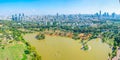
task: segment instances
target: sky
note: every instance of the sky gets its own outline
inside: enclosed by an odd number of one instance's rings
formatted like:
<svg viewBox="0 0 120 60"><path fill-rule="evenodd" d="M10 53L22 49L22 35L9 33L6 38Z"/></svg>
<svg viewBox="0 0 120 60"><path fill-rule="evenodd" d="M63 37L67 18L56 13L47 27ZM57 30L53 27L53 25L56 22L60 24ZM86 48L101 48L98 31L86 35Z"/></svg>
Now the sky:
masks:
<svg viewBox="0 0 120 60"><path fill-rule="evenodd" d="M120 5L119 0L0 0L0 15L7 15L17 13L24 13L30 15L35 15L40 14L38 15L51 14L57 14L55 13L64 14L93 14L100 11L101 9L102 13L105 12L110 12L108 13L117 12L115 13L120 14Z"/></svg>

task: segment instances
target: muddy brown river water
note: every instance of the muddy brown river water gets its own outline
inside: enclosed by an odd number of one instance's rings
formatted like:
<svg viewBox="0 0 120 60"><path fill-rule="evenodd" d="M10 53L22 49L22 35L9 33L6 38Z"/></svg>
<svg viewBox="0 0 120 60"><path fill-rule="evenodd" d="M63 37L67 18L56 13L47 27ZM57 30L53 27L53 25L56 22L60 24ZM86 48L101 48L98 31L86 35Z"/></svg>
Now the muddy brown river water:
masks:
<svg viewBox="0 0 120 60"><path fill-rule="evenodd" d="M111 50L107 44L103 43L102 43L100 39L95 39L88 42L88 44L91 48L90 50L86 51L81 50L80 47L81 49L81 43L80 45L79 41L76 41L70 38L57 36L46 36L45 40L37 40L35 39L36 33L31 33L33 34L28 34L24 35L25 40L29 42L30 44L36 48L37 52L41 55L42 59L43 60L107 60L108 56L108 53L112 51Z"/></svg>

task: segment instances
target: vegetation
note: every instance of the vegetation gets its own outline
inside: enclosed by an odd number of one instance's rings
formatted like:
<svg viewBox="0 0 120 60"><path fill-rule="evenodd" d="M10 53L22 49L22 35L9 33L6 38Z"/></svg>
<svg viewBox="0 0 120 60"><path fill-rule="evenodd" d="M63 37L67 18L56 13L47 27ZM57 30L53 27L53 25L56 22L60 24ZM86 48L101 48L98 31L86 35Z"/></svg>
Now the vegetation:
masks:
<svg viewBox="0 0 120 60"><path fill-rule="evenodd" d="M88 45L83 45L82 49L86 51L87 50L89 49Z"/></svg>
<svg viewBox="0 0 120 60"><path fill-rule="evenodd" d="M1 53L0 58L2 60L8 60L6 59L10 60L8 59L15 60L21 60L23 58L19 55L21 55L25 53L23 52L25 48L25 45L23 44L16 44L12 46L5 46L5 48L3 49L0 48L0 55ZM27 60L30 60L28 59L24 58Z"/></svg>
<svg viewBox="0 0 120 60"><path fill-rule="evenodd" d="M25 50L24 53L26 54L30 54L30 51L29 50Z"/></svg>
<svg viewBox="0 0 120 60"><path fill-rule="evenodd" d="M3 24L3 27L0 27L0 34L1 32L0 39L0 43L1 43L0 46L3 50L6 49L7 42L9 42L9 44L8 45L13 43L15 42L19 43L17 42L23 42L21 43L25 44L26 48L24 50L24 54L22 54L24 58L22 59L24 59L29 56L33 57L33 59L39 59L41 58L37 53L31 46L28 42L26 42L22 36L23 35L27 33L32 33L38 31L36 32L41 32L43 33L39 33L36 37L36 39L41 40L45 39L45 35L52 35L50 36L55 35L60 36L69 37L75 40L80 40L84 42L80 43L83 45L83 49L86 50L90 49L89 48L87 44L87 42L93 39L97 38L101 38L103 43L107 43L111 48L112 52L110 56L112 56L112 59L115 55L116 56L117 49L120 45L120 27L119 29L120 25L120 22L116 23L115 21L110 21L109 23L105 21L99 21L99 23L94 21L93 23L97 25L96 27L94 26L88 25L84 25L78 26L76 25L71 27L71 25L67 25L67 23L68 23L70 22L66 22L66 24L62 25L57 24L57 21L53 22L53 25L43 25L37 22L29 22L23 21L25 22L19 21L21 22L9 21L0 21L1 24ZM7 40L6 41L3 45L3 43L3 39Z"/></svg>
<svg viewBox="0 0 120 60"><path fill-rule="evenodd" d="M45 39L45 35L40 33L36 36L36 39L41 40Z"/></svg>
<svg viewBox="0 0 120 60"><path fill-rule="evenodd" d="M18 26L20 29L20 26L19 25L13 26L13 24L17 24L17 22L7 21L0 21L0 23L4 24L2 25L4 26L0 27L0 40L1 38L0 43L0 51L1 49L0 53L3 55L0 55L1 59L0 57L0 60L41 60L40 56L35 51L34 49L30 49L28 48L32 48L30 44L27 43L22 36L24 33L25 32L20 32L22 31L18 30ZM20 56L23 55L23 57ZM36 56L31 56L34 55Z"/></svg>
<svg viewBox="0 0 120 60"><path fill-rule="evenodd" d="M79 35L74 33L72 39L78 40L79 39L81 38L78 36Z"/></svg>

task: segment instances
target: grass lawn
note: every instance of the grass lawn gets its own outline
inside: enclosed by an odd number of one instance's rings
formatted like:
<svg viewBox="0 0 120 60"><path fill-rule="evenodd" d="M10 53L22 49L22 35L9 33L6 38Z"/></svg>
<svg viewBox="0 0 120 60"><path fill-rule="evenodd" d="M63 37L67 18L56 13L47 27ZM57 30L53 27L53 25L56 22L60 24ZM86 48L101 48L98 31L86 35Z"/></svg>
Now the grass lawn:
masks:
<svg viewBox="0 0 120 60"><path fill-rule="evenodd" d="M21 60L23 56L24 52L25 46L24 44L14 44L16 45L5 46L5 48L4 49L0 48L0 60Z"/></svg>

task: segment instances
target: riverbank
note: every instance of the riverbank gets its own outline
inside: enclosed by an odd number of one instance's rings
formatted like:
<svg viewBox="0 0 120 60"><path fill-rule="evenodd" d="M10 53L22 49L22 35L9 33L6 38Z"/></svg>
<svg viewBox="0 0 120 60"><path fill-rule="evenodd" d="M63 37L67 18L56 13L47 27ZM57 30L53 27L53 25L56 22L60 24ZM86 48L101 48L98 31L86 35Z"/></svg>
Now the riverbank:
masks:
<svg viewBox="0 0 120 60"><path fill-rule="evenodd" d="M120 48L118 48L116 56L111 60L120 60Z"/></svg>

